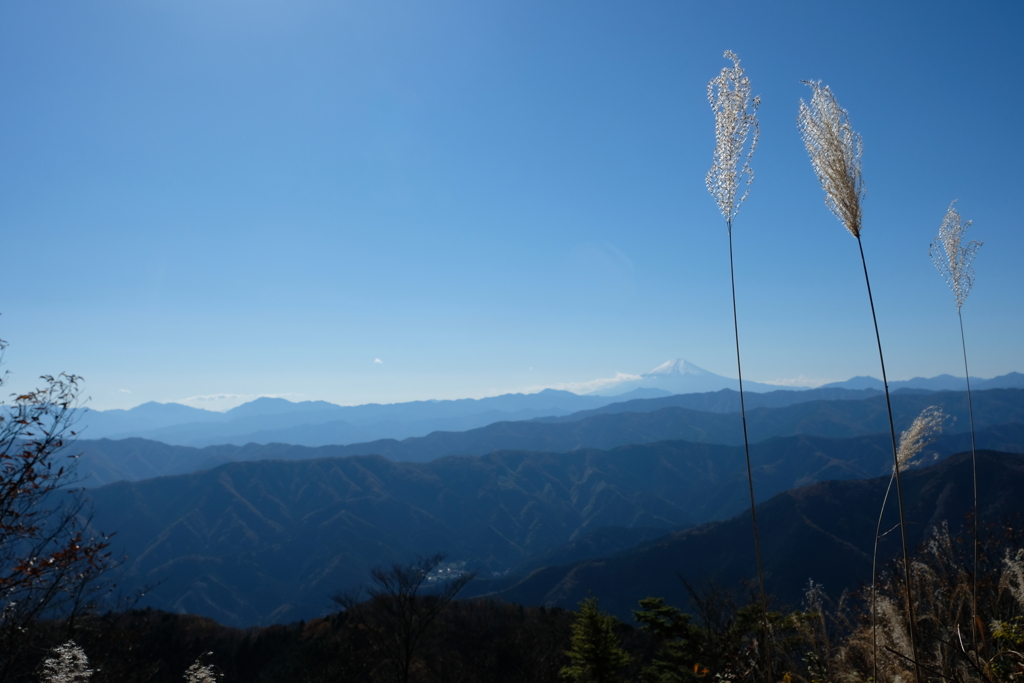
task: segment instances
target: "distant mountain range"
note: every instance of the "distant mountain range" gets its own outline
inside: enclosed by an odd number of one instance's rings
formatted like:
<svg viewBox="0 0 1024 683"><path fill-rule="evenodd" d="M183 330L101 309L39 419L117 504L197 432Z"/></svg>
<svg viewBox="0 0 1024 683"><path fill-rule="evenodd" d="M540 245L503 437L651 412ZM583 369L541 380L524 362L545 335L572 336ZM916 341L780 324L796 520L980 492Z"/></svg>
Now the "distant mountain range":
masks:
<svg viewBox="0 0 1024 683"><path fill-rule="evenodd" d="M283 399L261 398L221 413L175 404L146 403L129 410L83 411L76 429L88 439L139 437L175 445L203 446L284 443L311 446L350 444L425 436L434 432L466 431L496 423L548 418L568 418L588 410L612 412L650 411L644 401L663 399L661 406L675 406L714 412L738 412L737 381L705 371L683 359L667 362L628 384L621 384L601 395L578 395L571 392L548 389L535 394L508 394L491 398L444 401L423 401L382 405L339 406L322 401L292 402ZM881 389L881 383L871 378L856 378L817 389L797 391L746 381L748 407L779 406L816 400L863 398ZM933 391L954 389L961 380L947 376L890 383L899 391ZM1024 387L1024 375L1012 373L990 380L972 379L972 389Z"/></svg>
<svg viewBox="0 0 1024 683"><path fill-rule="evenodd" d="M571 392L548 389L534 394L508 394L491 398L341 406L321 401L292 402L278 398L260 398L222 413L175 404L146 403L129 410L84 411L77 426L82 435L90 439L139 437L171 444L202 446L221 444L271 443L275 442L308 445L342 444L386 438L405 438L424 435L436 431L461 431L501 421L526 420L543 416L563 415L582 410L600 407L618 399L578 395ZM622 398L651 397L652 391L641 390Z"/></svg>
<svg viewBox="0 0 1024 683"><path fill-rule="evenodd" d="M966 391L967 387L966 379L962 376L958 377L947 374L943 374L932 378L923 378L919 377L903 381L889 381L890 390L911 389L934 391ZM989 379L971 377L971 391L999 388L1024 388L1024 374L1017 372L1012 372L1004 375ZM860 390L868 389L881 391L885 388L882 381L869 376L858 376L842 382L838 382L822 385L819 389L840 388Z"/></svg>
<svg viewBox="0 0 1024 683"><path fill-rule="evenodd" d="M738 379L721 376L703 369L684 359L673 359L633 379L626 380L596 391L591 395L618 396L624 393L645 390L660 390L670 394L682 394L712 392L727 389L738 391ZM931 378L915 378L908 380L889 382L890 389L916 389L934 391L966 391L966 378L944 374ZM977 390L996 388L1024 388L1024 374L1012 372L992 379L971 378L971 388ZM885 387L881 381L872 377L860 376L841 382L836 382L823 385L819 389L840 388L858 390L869 389L882 391ZM804 387L783 386L757 382L749 380L744 380L744 389L749 392L804 391Z"/></svg>
<svg viewBox="0 0 1024 683"><path fill-rule="evenodd" d="M210 446L202 448L175 446L139 439L78 441L73 448L82 453L78 467L85 486L197 471L229 462L277 459L295 460L356 455L379 455L395 461L425 462L449 455L482 455L501 450L525 450L543 452L565 452L583 448L606 448L671 440L731 445L742 445L742 424L735 413L693 410L674 403L727 409L736 399L732 391L712 394L675 396L656 399L640 399L566 417L529 421L501 422L462 432L439 432L398 441L391 439L347 445L308 447L278 443ZM831 389L750 396L753 402L784 403L778 407L753 407L748 410L747 423L751 441L756 444L769 438L801 434L842 438L887 432L888 419L884 397L877 393ZM939 404L952 419L945 424L948 433L962 433L969 429L966 392L924 392L900 391L891 397L897 430L906 429L925 407ZM979 429L1010 424L1024 425L1024 389L996 389L973 393L975 422ZM818 400L788 404L777 400L778 396L813 397L815 393L866 396L857 400ZM981 447L1013 450L1018 441L983 441Z"/></svg>

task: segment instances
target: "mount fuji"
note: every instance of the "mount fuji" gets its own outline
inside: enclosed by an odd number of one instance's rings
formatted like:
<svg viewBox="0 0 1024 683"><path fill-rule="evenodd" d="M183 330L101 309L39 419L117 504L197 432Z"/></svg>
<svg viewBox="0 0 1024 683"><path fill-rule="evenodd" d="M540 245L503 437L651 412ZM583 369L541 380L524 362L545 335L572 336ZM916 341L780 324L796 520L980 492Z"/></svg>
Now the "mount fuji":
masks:
<svg viewBox="0 0 1024 683"><path fill-rule="evenodd" d="M722 376L703 369L684 359L672 359L639 376L595 391L590 393L599 396L616 396L641 389L665 392L663 395L712 392L728 389L738 391L739 383L737 379ZM774 385L745 380L744 389L749 391L764 392L789 389L798 390L804 387L791 387Z"/></svg>

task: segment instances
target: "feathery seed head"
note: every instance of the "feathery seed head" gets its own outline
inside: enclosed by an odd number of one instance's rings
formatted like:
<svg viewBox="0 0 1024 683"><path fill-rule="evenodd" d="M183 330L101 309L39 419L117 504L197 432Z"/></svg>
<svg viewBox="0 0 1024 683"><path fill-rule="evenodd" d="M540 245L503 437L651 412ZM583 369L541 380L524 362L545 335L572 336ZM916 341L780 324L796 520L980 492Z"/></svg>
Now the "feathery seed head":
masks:
<svg viewBox="0 0 1024 683"><path fill-rule="evenodd" d="M42 679L44 683L84 683L93 675L93 670L88 668L88 659L84 651L72 639L60 646L52 649L51 656L43 661L43 671Z"/></svg>
<svg viewBox="0 0 1024 683"><path fill-rule="evenodd" d="M910 672L905 670L901 671L906 665L913 651L908 623L902 611L898 606L896 601L890 598L879 597L877 603L879 621L886 639L897 657L892 657L890 664L895 670L891 671L894 680L907 680L911 679ZM895 668L901 664L900 668Z"/></svg>
<svg viewBox="0 0 1024 683"><path fill-rule="evenodd" d="M1000 590L1008 590L1020 606L1024 607L1024 549L1020 549L1013 553L1009 550L1006 551L1003 561L1003 568L999 586Z"/></svg>
<svg viewBox="0 0 1024 683"><path fill-rule="evenodd" d="M862 137L851 128L847 111L839 106L828 86L822 86L820 82L803 81L814 91L809 106L801 99L798 120L798 127L811 159L812 165L826 194L825 203L833 213L855 237L859 238L862 224L861 204L864 194L861 168L862 146Z"/></svg>
<svg viewBox="0 0 1024 683"><path fill-rule="evenodd" d="M708 98L715 115L716 123L716 145L713 164L706 176L706 185L726 220L730 223L748 194L753 177L750 160L758 142L759 132L756 116L756 110L760 103L759 97L752 97L749 79L744 74L737 56L732 51L726 51L723 56L732 61L734 66L723 68L719 76L708 83ZM745 184L744 191L740 196L739 187L742 180Z"/></svg>
<svg viewBox="0 0 1024 683"><path fill-rule="evenodd" d="M944 422L947 417L938 406L931 406L924 409L907 430L902 433L898 450L898 464L901 472L921 461L912 461L923 449L934 441L942 431Z"/></svg>
<svg viewBox="0 0 1024 683"><path fill-rule="evenodd" d="M940 228L937 240L929 246L929 252L935 265L955 295L957 310L959 312L973 285L974 273L971 264L977 250L984 243L977 241L972 241L962 246L962 238L973 221L962 222L961 217L954 207L956 200L954 200L947 210Z"/></svg>
<svg viewBox="0 0 1024 683"><path fill-rule="evenodd" d="M199 657L185 672L184 680L188 683L218 683L224 676L211 664L204 665L202 662L204 656L213 655L212 651L199 656Z"/></svg>

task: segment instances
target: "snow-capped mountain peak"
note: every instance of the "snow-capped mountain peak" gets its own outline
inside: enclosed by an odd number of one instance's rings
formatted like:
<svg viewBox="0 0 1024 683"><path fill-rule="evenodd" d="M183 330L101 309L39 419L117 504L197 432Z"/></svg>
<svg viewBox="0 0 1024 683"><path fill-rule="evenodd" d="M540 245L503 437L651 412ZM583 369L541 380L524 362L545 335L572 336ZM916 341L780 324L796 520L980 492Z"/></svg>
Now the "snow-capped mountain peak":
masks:
<svg viewBox="0 0 1024 683"><path fill-rule="evenodd" d="M643 374L642 377L652 379L661 377L685 375L696 376L713 376L713 374L691 363L684 359L676 359L667 361L648 372Z"/></svg>

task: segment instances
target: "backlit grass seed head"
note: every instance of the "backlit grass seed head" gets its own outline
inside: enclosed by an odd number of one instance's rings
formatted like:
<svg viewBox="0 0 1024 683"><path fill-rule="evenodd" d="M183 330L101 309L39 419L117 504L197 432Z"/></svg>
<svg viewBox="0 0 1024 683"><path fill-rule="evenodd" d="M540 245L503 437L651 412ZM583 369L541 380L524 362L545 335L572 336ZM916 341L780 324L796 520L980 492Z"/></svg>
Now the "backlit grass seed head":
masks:
<svg viewBox="0 0 1024 683"><path fill-rule="evenodd" d="M864 195L861 166L862 148L862 138L851 128L847 111L839 106L828 86L822 86L820 82L803 81L814 91L809 106L801 99L798 120L798 127L811 159L812 165L826 194L825 203L834 214L855 237L859 237L862 223L861 205Z"/></svg>
<svg viewBox="0 0 1024 683"><path fill-rule="evenodd" d="M902 433L898 450L898 464L901 472L920 462L913 460L924 448L933 442L941 434L944 422L947 417L938 406L932 406L924 409L907 430Z"/></svg>
<svg viewBox="0 0 1024 683"><path fill-rule="evenodd" d="M706 185L726 220L730 222L747 196L753 177L750 160L758 142L759 132L756 114L760 101L758 97L751 97L751 86L741 67L738 57L732 51L726 51L723 56L732 61L734 66L723 68L719 76L708 83L707 94L716 119L716 145L713 164L706 177ZM743 194L738 193L742 182L744 186Z"/></svg>
<svg viewBox="0 0 1024 683"><path fill-rule="evenodd" d="M1003 560L1003 569L999 583L1000 590L1008 590L1017 602L1020 607L1024 607L1024 549L1019 549L1014 552L1007 550Z"/></svg>
<svg viewBox="0 0 1024 683"><path fill-rule="evenodd" d="M962 222L960 214L955 209L955 199L947 210L940 228L937 240L930 245L929 252L936 267L954 293L958 312L959 312L973 285L974 273L971 264L977 250L984 243L977 241L970 241L966 245L962 244L963 236L973 221Z"/></svg>
<svg viewBox="0 0 1024 683"><path fill-rule="evenodd" d="M883 667L891 681L909 682L913 679L913 674L907 665L911 658L913 651L907 620L895 601L886 597L879 597L877 603L878 616L884 639L892 653L886 652L882 659Z"/></svg>
<svg viewBox="0 0 1024 683"><path fill-rule="evenodd" d="M208 652L198 658L185 672L184 679L186 683L218 683L223 677L212 664L203 665L202 661L204 656L208 656L214 653Z"/></svg>
<svg viewBox="0 0 1024 683"><path fill-rule="evenodd" d="M94 672L88 668L88 659L85 653L72 639L60 646L55 648L51 652L51 656L43 661L42 683L86 683Z"/></svg>

